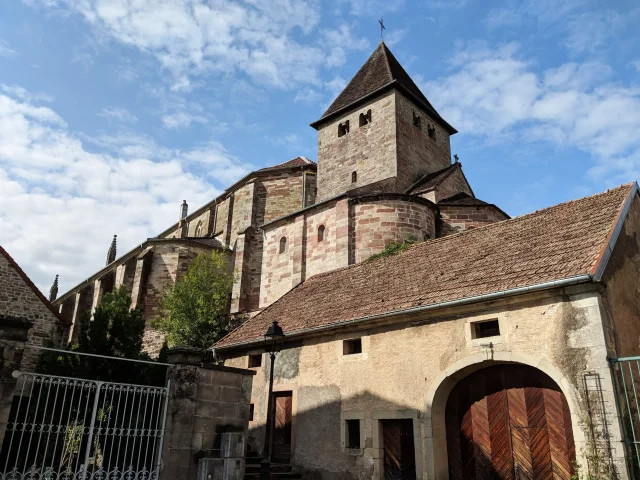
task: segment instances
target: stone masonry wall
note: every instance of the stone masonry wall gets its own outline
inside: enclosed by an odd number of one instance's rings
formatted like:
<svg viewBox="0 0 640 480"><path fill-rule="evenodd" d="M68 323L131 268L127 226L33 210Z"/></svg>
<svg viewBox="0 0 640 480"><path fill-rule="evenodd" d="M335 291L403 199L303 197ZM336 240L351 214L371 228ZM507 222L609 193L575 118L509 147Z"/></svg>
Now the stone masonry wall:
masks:
<svg viewBox="0 0 640 480"><path fill-rule="evenodd" d="M258 226L303 208L302 197L302 170L289 170L288 171L271 174L267 177L260 177L259 182L260 186L257 198L255 225Z"/></svg>
<svg viewBox="0 0 640 480"><path fill-rule="evenodd" d="M438 124L431 119L428 114L417 107L401 93L395 92L395 100L397 123L397 156L398 160L397 175L397 191L402 192L423 175L440 170L449 166L451 162L450 143L449 134ZM420 129L413 124L413 112L422 118ZM429 136L429 125L435 128L435 139Z"/></svg>
<svg viewBox="0 0 640 480"><path fill-rule="evenodd" d="M253 217L255 193L255 181L250 181L239 188L235 191L234 196L231 225L231 229L229 237L231 246L233 247L239 234L243 232L253 224Z"/></svg>
<svg viewBox="0 0 640 480"><path fill-rule="evenodd" d="M435 216L433 207L428 206L421 203L404 200L388 199L364 201L353 206L353 220L355 235L355 262L359 263L380 252L391 242L407 240L411 237L418 241L435 238Z"/></svg>
<svg viewBox="0 0 640 480"><path fill-rule="evenodd" d="M214 234L221 232L223 232L215 238L220 240L223 244L227 244L227 237L229 225L230 205L231 201L232 201L230 196L219 203L217 207L216 224L214 230Z"/></svg>
<svg viewBox="0 0 640 480"><path fill-rule="evenodd" d="M269 230L264 232L264 241L261 278L260 308L264 308L279 298L296 285L293 278L294 262L294 248L296 237L301 238L303 234L302 227L302 222L285 222ZM280 242L281 238L286 238L286 250L280 254Z"/></svg>
<svg viewBox="0 0 640 480"><path fill-rule="evenodd" d="M305 279L317 274L336 269L347 265L345 264L340 264L336 261L341 258L349 258L344 256L339 258L336 254L336 249L341 248L349 248L347 242L339 243L336 228L336 204L332 202L328 205L308 215L306 221L306 262ZM319 236L318 231L320 226L324 226L325 237L323 241Z"/></svg>
<svg viewBox="0 0 640 480"><path fill-rule="evenodd" d="M443 223L442 232L442 236L448 235L480 227L508 219L508 218L493 206L460 206L439 205L440 212Z"/></svg>
<svg viewBox="0 0 640 480"><path fill-rule="evenodd" d="M355 109L335 120L321 126L318 132L318 202L322 201L355 188L396 176L396 152L395 93L392 91ZM361 127L359 125L359 113L365 113L371 109L371 123ZM338 125L349 120L350 132L340 137L338 135ZM352 172L357 172L357 181L352 184Z"/></svg>
<svg viewBox="0 0 640 480"><path fill-rule="evenodd" d="M26 343L28 345L44 346L48 340L52 340L59 345L61 340L62 326L60 321L25 282L21 275L16 271L14 266L0 253L0 314L5 316L27 321L32 323ZM21 367L26 371L33 370L40 352L36 350L27 348L24 353Z"/></svg>
<svg viewBox="0 0 640 480"><path fill-rule="evenodd" d="M249 419L253 371L243 370L217 366L202 366L186 364L178 364L168 370L171 384L161 470L159 479L164 480L196 480L198 462L199 458L220 457L221 434L227 432L247 432Z"/></svg>

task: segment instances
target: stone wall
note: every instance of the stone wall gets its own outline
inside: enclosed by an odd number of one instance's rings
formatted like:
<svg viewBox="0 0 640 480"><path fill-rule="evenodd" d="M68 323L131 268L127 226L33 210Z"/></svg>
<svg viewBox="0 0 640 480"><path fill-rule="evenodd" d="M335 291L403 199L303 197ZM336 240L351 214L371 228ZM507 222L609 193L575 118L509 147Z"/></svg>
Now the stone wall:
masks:
<svg viewBox="0 0 640 480"><path fill-rule="evenodd" d="M383 478L383 456L379 439L381 418L411 418L414 424L414 443L419 479L439 480L446 478L447 464L446 440L443 431L446 400L456 381L478 369L503 362L531 365L550 376L560 387L569 402L578 463L584 467L590 414L584 407L584 378L596 376L601 386L602 404L619 479L627 479L623 464L623 451L600 312L599 294L591 287L572 287L533 295L507 298L488 303L421 313L377 324L372 323L305 338L298 338L295 344L283 350L276 359L275 390L290 390L293 395L294 437L292 464L311 478ZM256 370L253 389L256 422L251 425L257 432L265 420L269 366L264 365ZM363 423L362 450L348 451L340 445L343 418L361 418ZM473 322L498 319L500 327L499 335L490 339L473 339L471 331ZM361 337L362 354L343 355L343 340ZM248 349L227 359L225 365L236 367L247 367L247 354L254 353ZM261 441L258 434L252 441Z"/></svg>
<svg viewBox="0 0 640 480"><path fill-rule="evenodd" d="M392 91L353 110L332 121L321 126L318 131L318 202L322 201L350 190L396 176L396 150L395 93ZM371 122L363 126L359 126L359 115L368 111L371 110ZM338 125L348 120L350 127L349 133L338 137ZM357 173L357 182L352 182L352 172Z"/></svg>
<svg viewBox="0 0 640 480"><path fill-rule="evenodd" d="M12 374L14 370L26 370L23 364L24 348L25 343L28 339L28 333L33 324L29 321L6 317L0 314L0 447L2 446L14 396L16 381Z"/></svg>
<svg viewBox="0 0 640 480"><path fill-rule="evenodd" d="M448 198L459 193L465 193L473 197L473 193L465 179L464 175L462 172L461 168L457 168L453 173L444 179L436 187L432 192L433 197L425 197L436 203L446 198Z"/></svg>
<svg viewBox="0 0 640 480"><path fill-rule="evenodd" d="M505 220L508 218L496 208L492 206L439 205L440 212L443 224L442 229L442 236L453 234Z"/></svg>
<svg viewBox="0 0 640 480"><path fill-rule="evenodd" d="M401 92L395 92L395 114L397 118L397 156L398 160L397 175L397 191L402 192L423 175L440 170L447 167L451 164L450 141L449 134L425 112L410 101ZM414 113L421 118L420 127L414 125L413 120ZM429 132L431 126L435 131L430 137Z"/></svg>
<svg viewBox="0 0 640 480"><path fill-rule="evenodd" d="M62 322L35 292L34 288L28 285L15 266L0 252L0 316L27 321L32 324L27 341L27 345L43 346L51 339L55 344L60 345L64 326ZM40 352L34 349L26 349L21 367L27 371L34 368Z"/></svg>
<svg viewBox="0 0 640 480"><path fill-rule="evenodd" d="M390 196L377 196L360 200L353 206L353 219L355 238L354 246L355 262L359 263L382 251L384 247L393 241L400 242L406 240L422 241L435 238L435 207L427 201L396 199Z"/></svg>
<svg viewBox="0 0 640 480"><path fill-rule="evenodd" d="M303 208L302 187L302 169L273 173L266 177L259 177L259 192L257 199L255 225L258 226Z"/></svg>
<svg viewBox="0 0 640 480"><path fill-rule="evenodd" d="M220 448L221 434L227 432L247 432L250 409L253 371L210 365L201 366L198 360L194 358L193 352L185 349L174 349L169 354L170 362L175 364L168 372L171 385L162 458L160 480L196 480L198 462L199 458L220 457Z"/></svg>

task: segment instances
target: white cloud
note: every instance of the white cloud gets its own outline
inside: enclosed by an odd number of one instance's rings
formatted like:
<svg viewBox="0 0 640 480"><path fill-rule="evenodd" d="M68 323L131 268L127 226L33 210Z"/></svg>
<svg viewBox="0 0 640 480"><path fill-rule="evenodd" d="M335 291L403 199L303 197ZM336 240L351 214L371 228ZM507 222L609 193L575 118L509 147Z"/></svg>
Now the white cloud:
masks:
<svg viewBox="0 0 640 480"><path fill-rule="evenodd" d="M490 142L501 142L505 137L527 142L541 141L564 147L575 147L589 154L599 166L598 174L607 170L612 177L622 164L636 158L640 147L640 85L625 86L609 83L611 67L597 63L570 63L538 73L534 72L530 64L519 56L516 46L512 44L499 48L477 45L461 50L451 61L453 69L450 75L422 85L428 98L432 99L442 115L465 135L478 136Z"/></svg>
<svg viewBox="0 0 640 480"><path fill-rule="evenodd" d="M172 129L181 129L188 128L191 124L195 122L200 123L207 123L207 119L203 116L190 114L184 111L164 115L160 118L165 128Z"/></svg>
<svg viewBox="0 0 640 480"><path fill-rule="evenodd" d="M409 31L409 28L403 29L395 29L390 32L386 34L384 40L387 45L391 47L397 44L402 41Z"/></svg>
<svg viewBox="0 0 640 480"><path fill-rule="evenodd" d="M46 93L38 92L33 93L28 91L22 87L16 85L12 85L0 84L0 90L7 94L29 102L35 101L39 101L52 102L54 99L54 97Z"/></svg>
<svg viewBox="0 0 640 480"><path fill-rule="evenodd" d="M629 66L633 67L634 68L639 72L640 72L640 60L635 61L631 62L630 62Z"/></svg>
<svg viewBox="0 0 640 480"><path fill-rule="evenodd" d="M296 93L294 100L295 102L299 102L311 104L315 103L322 98L322 94L310 88L306 88Z"/></svg>
<svg viewBox="0 0 640 480"><path fill-rule="evenodd" d="M99 116L125 123L136 123L138 120L137 116L133 114L123 107L108 107L102 109L98 115Z"/></svg>
<svg viewBox="0 0 640 480"><path fill-rule="evenodd" d="M199 0L123 0L116 2L108 0L39 0L40 4L66 9L82 16L94 29L101 45L103 39L112 39L153 55L160 65L172 74L174 91L188 91L201 84L194 78L212 74L227 74L239 72L247 75L256 83L283 88L320 84L320 73L323 68L337 66L344 62L344 53L362 45L361 41L339 43L346 33L353 38L343 27L334 32L328 30L321 35L310 36L317 29L320 17L319 0L274 0L267 2L248 0L235 2ZM78 56L78 61L86 62L92 60L85 56Z"/></svg>
<svg viewBox="0 0 640 480"><path fill-rule="evenodd" d="M637 24L640 17L640 10L623 13L611 10L587 12L571 17L567 24L568 36L565 42L568 49L576 53L590 52L607 45L610 45L613 38L626 27L633 24Z"/></svg>
<svg viewBox="0 0 640 480"><path fill-rule="evenodd" d="M224 186L246 173L252 167L238 161L219 144L208 143L186 151L177 150L157 145L152 139L134 134L84 138L70 131L65 121L52 109L35 104L16 95L0 94L0 242L18 261L41 289L47 290L55 274L61 274L61 290L71 287L102 266L111 236L118 233L120 254L163 230L175 220L178 203L185 197L193 207L211 200L219 191L215 185Z"/></svg>
<svg viewBox="0 0 640 480"><path fill-rule="evenodd" d="M8 42L2 39L0 39L0 57L4 57L8 58L17 55L17 51L14 50L10 48Z"/></svg>
<svg viewBox="0 0 640 480"><path fill-rule="evenodd" d="M469 0L428 0L423 4L428 8L436 10L458 10L463 8L467 5Z"/></svg>

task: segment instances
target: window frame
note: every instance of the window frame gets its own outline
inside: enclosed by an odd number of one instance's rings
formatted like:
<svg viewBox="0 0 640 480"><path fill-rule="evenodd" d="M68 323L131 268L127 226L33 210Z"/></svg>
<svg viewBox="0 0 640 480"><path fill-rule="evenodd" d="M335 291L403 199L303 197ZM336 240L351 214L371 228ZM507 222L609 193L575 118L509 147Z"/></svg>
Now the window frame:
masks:
<svg viewBox="0 0 640 480"><path fill-rule="evenodd" d="M279 241L279 254L281 254L286 253L287 249L287 238L286 236L282 236Z"/></svg>

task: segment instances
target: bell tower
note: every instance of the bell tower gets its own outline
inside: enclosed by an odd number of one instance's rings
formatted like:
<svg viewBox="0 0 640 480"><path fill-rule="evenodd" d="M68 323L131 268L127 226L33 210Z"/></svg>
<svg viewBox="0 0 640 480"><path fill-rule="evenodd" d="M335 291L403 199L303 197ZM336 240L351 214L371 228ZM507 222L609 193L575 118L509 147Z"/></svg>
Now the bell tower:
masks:
<svg viewBox="0 0 640 480"><path fill-rule="evenodd" d="M318 131L318 202L352 190L363 192L388 192L401 193L422 176L451 166L450 142L449 137L458 132L440 116L384 43L380 42L377 48L319 120L310 125Z"/></svg>

